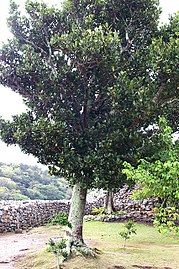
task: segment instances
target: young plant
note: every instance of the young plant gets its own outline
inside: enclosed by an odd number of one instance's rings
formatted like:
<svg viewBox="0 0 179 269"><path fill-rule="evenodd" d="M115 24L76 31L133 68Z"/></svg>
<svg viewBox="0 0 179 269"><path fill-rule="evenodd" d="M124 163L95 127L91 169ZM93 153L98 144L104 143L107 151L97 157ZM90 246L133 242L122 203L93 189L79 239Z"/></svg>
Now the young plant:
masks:
<svg viewBox="0 0 179 269"><path fill-rule="evenodd" d="M100 207L98 208L96 207L92 209L92 212L96 214L102 214L104 211L104 207Z"/></svg>
<svg viewBox="0 0 179 269"><path fill-rule="evenodd" d="M68 220L68 214L66 213L59 212L56 216L50 219L49 224L50 225L55 225L68 226L70 229L71 225Z"/></svg>
<svg viewBox="0 0 179 269"><path fill-rule="evenodd" d="M61 269L61 265L62 263L67 257L68 256L66 250L66 241L67 240L63 239L60 241L56 243L50 238L49 241L49 246L47 250L49 252L53 253L55 256L57 263L57 269Z"/></svg>
<svg viewBox="0 0 179 269"><path fill-rule="evenodd" d="M136 234L135 222L134 224L133 220L129 220L124 226L125 226L125 230L119 233L120 235L124 240L124 249L126 246L126 242L130 237L132 234Z"/></svg>

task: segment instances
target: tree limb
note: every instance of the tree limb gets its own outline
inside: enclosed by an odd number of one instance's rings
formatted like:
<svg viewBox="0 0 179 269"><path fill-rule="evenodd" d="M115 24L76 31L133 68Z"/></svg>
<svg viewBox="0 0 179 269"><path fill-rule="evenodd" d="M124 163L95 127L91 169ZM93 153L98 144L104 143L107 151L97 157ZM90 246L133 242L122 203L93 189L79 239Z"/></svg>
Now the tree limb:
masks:
<svg viewBox="0 0 179 269"><path fill-rule="evenodd" d="M162 84L159 88L159 89L154 97L153 96L152 103L157 104L159 101L162 93L164 89L164 84Z"/></svg>

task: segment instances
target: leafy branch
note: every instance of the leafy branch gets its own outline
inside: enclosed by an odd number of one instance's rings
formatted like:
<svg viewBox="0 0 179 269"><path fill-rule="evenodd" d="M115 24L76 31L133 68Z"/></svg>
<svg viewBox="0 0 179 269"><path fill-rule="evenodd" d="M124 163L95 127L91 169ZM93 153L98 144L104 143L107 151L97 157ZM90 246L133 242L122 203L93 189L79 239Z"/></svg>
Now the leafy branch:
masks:
<svg viewBox="0 0 179 269"><path fill-rule="evenodd" d="M132 234L136 234L135 222L134 224L133 220L129 220L124 226L125 226L125 230L119 233L119 234L124 240L124 249L126 246L126 242L129 238L130 240L130 238Z"/></svg>

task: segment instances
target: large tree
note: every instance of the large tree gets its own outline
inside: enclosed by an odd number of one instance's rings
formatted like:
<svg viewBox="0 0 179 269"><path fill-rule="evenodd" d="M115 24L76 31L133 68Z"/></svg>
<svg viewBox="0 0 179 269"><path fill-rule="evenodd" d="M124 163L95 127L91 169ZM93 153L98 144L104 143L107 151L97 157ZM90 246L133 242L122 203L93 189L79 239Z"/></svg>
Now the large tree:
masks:
<svg viewBox="0 0 179 269"><path fill-rule="evenodd" d="M148 46L141 47L132 54L132 60L126 61L122 66L123 70L119 74L116 79L116 84L113 88L111 87L110 95L113 109L110 115L110 134L108 134L108 138L100 148L103 156L97 167L98 171L97 187L102 187L108 190L107 199L105 202L106 212L111 212L113 208L112 205L112 197L111 192L120 188L126 181L125 177L121 172L123 168L123 160L127 161L136 166L138 159L150 156L153 154L146 145L156 131L156 129L152 127L152 123L158 123L157 119L161 114L168 118L168 121L174 132L179 129L179 116L178 112L179 98L179 94L178 87L179 83L178 70L178 57L179 53L178 40L178 29L179 17L175 15L170 18L169 23L160 27L152 41ZM149 129L149 123L151 126Z"/></svg>
<svg viewBox="0 0 179 269"><path fill-rule="evenodd" d="M102 183L105 187L121 170L121 164L124 156L131 157L134 151L133 142L137 143L141 128L155 121L159 113L155 115L159 107L159 98L161 94L166 94L169 89L163 86L163 82L158 79L160 73L155 64L150 68L145 66L145 62L150 54L154 61L155 57L149 53L149 48L153 38L158 35L158 1L152 0L124 1L108 0L66 0L60 10L32 1L26 1L26 16L21 16L16 4L12 2L8 23L14 38L2 47L0 54L0 83L21 94L29 110L19 116L14 116L12 121L1 121L1 137L8 144L19 144L22 150L37 157L40 162L49 166L51 173L65 177L74 186L69 219L72 228L68 231L69 241L69 247L77 245L84 245L82 232L83 220L87 189L97 186L102 182L102 174L106 177ZM173 94L176 90L176 85L173 81ZM169 97L173 99L172 91Z"/></svg>

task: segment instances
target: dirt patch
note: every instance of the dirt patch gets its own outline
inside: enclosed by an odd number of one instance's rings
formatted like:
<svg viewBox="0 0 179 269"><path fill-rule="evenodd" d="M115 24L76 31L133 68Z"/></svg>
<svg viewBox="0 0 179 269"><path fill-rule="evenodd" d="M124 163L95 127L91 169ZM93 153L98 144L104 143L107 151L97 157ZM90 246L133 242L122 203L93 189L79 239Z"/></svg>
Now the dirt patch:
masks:
<svg viewBox="0 0 179 269"><path fill-rule="evenodd" d="M166 240L164 245L159 245L152 243L135 244L129 245L125 251L120 248L118 241L113 241L109 238L101 240L101 236L96 233L99 229L97 226L94 230L94 223L90 223L89 235L85 236L87 244L94 248L100 249L102 252L97 259L87 259L80 256L77 257L64 263L62 269L74 269L87 268L100 269L126 269L130 268L137 269L171 269L178 268L178 252L177 254L178 245L167 245ZM24 232L20 234L8 234L0 235L0 269L13 269L17 268L30 269L40 269L44 268L55 269L55 261L53 255L46 253L45 255L45 249L50 238L58 242L64 234L64 230L61 230L60 227L49 227L45 226L43 227L35 228L27 232ZM100 224L99 222L98 226L105 230L105 224ZM111 235L113 230L111 228L110 233ZM38 252L38 259L37 256L37 250Z"/></svg>
<svg viewBox="0 0 179 269"><path fill-rule="evenodd" d="M59 240L61 237L57 235L49 235L49 233L43 233L36 231L33 230L31 231L19 234L10 234L0 235L0 269L14 269L15 267L13 266L18 260L23 258L26 254L33 252L41 248L42 248L46 247L49 237L53 238L53 240Z"/></svg>

